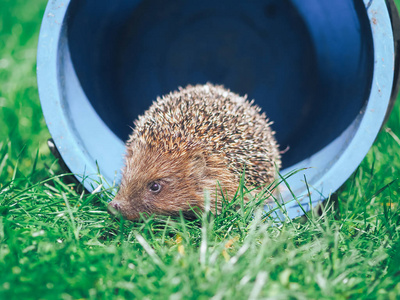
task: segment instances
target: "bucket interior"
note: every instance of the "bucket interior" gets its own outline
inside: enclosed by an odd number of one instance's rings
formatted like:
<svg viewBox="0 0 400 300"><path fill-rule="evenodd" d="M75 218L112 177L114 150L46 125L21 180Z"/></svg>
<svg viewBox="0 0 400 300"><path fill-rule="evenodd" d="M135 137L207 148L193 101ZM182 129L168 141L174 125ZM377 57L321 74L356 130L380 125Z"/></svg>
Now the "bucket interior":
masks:
<svg viewBox="0 0 400 300"><path fill-rule="evenodd" d="M209 82L222 85L241 95L247 94L249 99L254 99L272 121L280 149L289 149L283 156L283 168L287 168L316 153L337 138L352 122L360 112L368 97L372 80L374 56L371 29L363 1L343 0L290 0L240 1L225 0L213 1L174 1L154 0L134 1L130 0L108 1L92 0L82 1L72 0L69 6L66 20L67 38L72 64L80 85L95 111L109 129L124 142L127 138L136 118L146 110L157 97L175 90L180 86ZM93 128L94 132L102 129Z"/></svg>

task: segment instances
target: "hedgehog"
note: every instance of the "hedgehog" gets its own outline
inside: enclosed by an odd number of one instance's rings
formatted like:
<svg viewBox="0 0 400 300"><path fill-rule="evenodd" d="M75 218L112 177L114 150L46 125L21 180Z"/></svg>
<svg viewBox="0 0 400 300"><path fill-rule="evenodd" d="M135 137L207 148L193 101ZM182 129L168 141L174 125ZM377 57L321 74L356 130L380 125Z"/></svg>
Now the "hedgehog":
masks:
<svg viewBox="0 0 400 300"><path fill-rule="evenodd" d="M271 123L254 101L248 101L246 96L242 97L221 86L208 83L204 85L187 86L162 97L158 97L146 112L134 122L134 128L126 144L125 163L118 192L109 205L109 211L115 214L115 210L126 219L135 220L139 218L141 213L177 216L181 213L188 218L194 218L198 211L204 210L204 194L207 189L211 199L211 210L220 211L222 198L232 199L237 191L241 176L245 171L246 185L254 187L255 191L261 190L275 180L277 171L281 165L281 158L274 131L270 127Z"/></svg>

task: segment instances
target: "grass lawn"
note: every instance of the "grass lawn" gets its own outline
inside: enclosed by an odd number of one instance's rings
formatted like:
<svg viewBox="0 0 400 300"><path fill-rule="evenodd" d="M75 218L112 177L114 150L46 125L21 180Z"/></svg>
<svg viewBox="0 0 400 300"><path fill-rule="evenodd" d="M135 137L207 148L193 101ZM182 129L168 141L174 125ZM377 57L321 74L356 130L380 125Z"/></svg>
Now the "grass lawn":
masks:
<svg viewBox="0 0 400 300"><path fill-rule="evenodd" d="M238 211L230 210L219 216L205 215L197 221L187 221L183 219L151 218L141 224L113 220L106 211L107 193L83 194L72 184L65 184L57 163L47 148L46 140L50 137L43 118L38 97L35 69L37 40L46 1L2 0L0 12L0 299L121 299L137 297L143 299L209 299L257 299L261 298L282 299L398 299L400 295L400 218L399 214L400 172L400 105L398 101L388 121L362 164L337 194L337 200L330 202L320 216L311 214L309 219L294 220L279 227L263 221L256 207L250 205Z"/></svg>

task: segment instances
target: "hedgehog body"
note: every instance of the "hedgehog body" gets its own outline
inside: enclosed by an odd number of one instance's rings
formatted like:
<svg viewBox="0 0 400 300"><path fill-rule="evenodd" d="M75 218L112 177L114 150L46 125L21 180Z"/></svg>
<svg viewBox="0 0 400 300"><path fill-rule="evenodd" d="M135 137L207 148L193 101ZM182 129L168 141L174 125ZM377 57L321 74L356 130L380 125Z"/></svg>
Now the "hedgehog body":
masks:
<svg viewBox="0 0 400 300"><path fill-rule="evenodd" d="M127 219L137 219L142 212L169 215L178 215L181 210L185 216L191 217L195 208L203 209L204 197L204 189L209 190L212 198L211 203L213 208L220 206L222 193L230 199L234 196L239 184L239 179L245 169L246 183L260 190L275 179L276 170L281 164L279 150L268 120L257 105L221 86L206 84L183 88L157 99L146 112L135 121L135 127L126 145L127 150L120 188L110 206L119 211Z"/></svg>

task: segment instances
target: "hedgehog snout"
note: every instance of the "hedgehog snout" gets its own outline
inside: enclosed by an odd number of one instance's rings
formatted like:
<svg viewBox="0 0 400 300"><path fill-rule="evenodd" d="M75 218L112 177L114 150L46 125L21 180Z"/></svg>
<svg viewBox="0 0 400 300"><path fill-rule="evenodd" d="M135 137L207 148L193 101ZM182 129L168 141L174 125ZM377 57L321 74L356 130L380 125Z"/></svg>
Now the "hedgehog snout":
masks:
<svg viewBox="0 0 400 300"><path fill-rule="evenodd" d="M118 218L122 218L129 220L135 220L139 218L140 216L138 213L130 211L127 211L120 202L113 200L112 202L108 204L107 211L113 216Z"/></svg>
<svg viewBox="0 0 400 300"><path fill-rule="evenodd" d="M119 202L115 200L113 200L113 201L109 203L107 209L108 213L110 213L112 215L116 215L120 213L121 213L121 206Z"/></svg>
<svg viewBox="0 0 400 300"><path fill-rule="evenodd" d="M123 217L124 219L131 220L136 220L140 218L140 214L139 213L141 210L136 209L128 204L127 204L125 199L124 198L120 198L117 194L113 200L108 204L107 211L112 215L119 218Z"/></svg>

